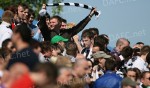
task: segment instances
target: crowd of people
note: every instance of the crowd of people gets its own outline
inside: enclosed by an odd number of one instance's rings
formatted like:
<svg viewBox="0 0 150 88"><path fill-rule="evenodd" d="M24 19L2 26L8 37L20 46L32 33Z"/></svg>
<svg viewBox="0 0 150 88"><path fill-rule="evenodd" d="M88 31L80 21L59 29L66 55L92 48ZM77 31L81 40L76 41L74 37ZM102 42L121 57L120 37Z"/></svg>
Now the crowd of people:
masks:
<svg viewBox="0 0 150 88"><path fill-rule="evenodd" d="M97 28L84 29L87 24L88 24L95 13L96 9L92 9L90 13L82 20L76 25L67 26L67 20L59 16L50 16L47 12L45 3L42 8L39 12L37 25L32 24L35 17L35 12L25 4L18 4L18 6L11 6L4 9L5 11L2 16L2 21L0 25L0 88L150 88L150 45L144 45L144 43L139 41L133 46L130 45L130 41L125 38L120 38L117 40L115 48L112 50L108 49L109 40L109 36L105 34L101 34ZM81 39L77 34L82 31Z"/></svg>

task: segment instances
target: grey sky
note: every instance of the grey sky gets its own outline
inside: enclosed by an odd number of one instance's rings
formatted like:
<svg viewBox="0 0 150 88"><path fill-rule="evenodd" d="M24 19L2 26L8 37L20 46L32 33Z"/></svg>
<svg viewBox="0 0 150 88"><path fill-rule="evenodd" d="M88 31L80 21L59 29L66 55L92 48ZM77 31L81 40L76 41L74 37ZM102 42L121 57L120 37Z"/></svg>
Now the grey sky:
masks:
<svg viewBox="0 0 150 88"><path fill-rule="evenodd" d="M99 28L100 34L108 34L110 37L110 46L115 46L115 44L116 40L120 37L124 37L128 38L131 42L132 46L135 42L141 41L147 44L150 44L150 34L149 36L150 30L150 0L64 0L64 2L74 2L86 4L96 7L97 7L98 10L101 10L101 14L102 13L99 19L96 19L96 17L93 17L91 21L86 27L86 28L95 27ZM90 11L82 8L74 7L64 7L63 11L61 14L61 16L68 20L68 22L73 22L77 23L83 19Z"/></svg>

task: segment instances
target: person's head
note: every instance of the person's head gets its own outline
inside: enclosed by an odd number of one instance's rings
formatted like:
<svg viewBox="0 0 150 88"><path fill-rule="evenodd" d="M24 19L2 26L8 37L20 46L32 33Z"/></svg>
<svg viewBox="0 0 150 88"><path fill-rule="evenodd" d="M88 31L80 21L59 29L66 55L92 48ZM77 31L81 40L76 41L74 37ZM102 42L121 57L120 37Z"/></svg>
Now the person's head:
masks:
<svg viewBox="0 0 150 88"><path fill-rule="evenodd" d="M121 52L123 48L130 45L130 43L127 39L123 38L121 38L117 40L116 45L116 50L119 52Z"/></svg>
<svg viewBox="0 0 150 88"><path fill-rule="evenodd" d="M52 56L56 56L55 57L59 55L61 55L61 49L58 44L54 44L52 45L51 46Z"/></svg>
<svg viewBox="0 0 150 88"><path fill-rule="evenodd" d="M35 67L33 71L31 72L34 73L39 74L39 78L41 78L41 80L36 82L35 84L40 87L41 87L48 84L51 85L55 85L57 83L58 71L57 67L53 64L49 62L45 63L40 63L36 66Z"/></svg>
<svg viewBox="0 0 150 88"><path fill-rule="evenodd" d="M22 24L15 27L14 32L12 36L12 41L16 46L17 47L21 45L19 44L29 44L32 38L31 35L31 30L28 26L27 24L23 23Z"/></svg>
<svg viewBox="0 0 150 88"><path fill-rule="evenodd" d="M46 57L51 57L52 52L51 51L51 43L47 41L45 41L41 43L41 50L42 48L41 53Z"/></svg>
<svg viewBox="0 0 150 88"><path fill-rule="evenodd" d="M73 68L74 74L76 76L80 78L84 77L86 74L88 70L88 62L84 59L80 59L76 60L76 61Z"/></svg>
<svg viewBox="0 0 150 88"><path fill-rule="evenodd" d="M142 82L144 86L150 86L150 72L148 71L146 71L142 73L141 78L141 82Z"/></svg>
<svg viewBox="0 0 150 88"><path fill-rule="evenodd" d="M29 9L27 18L28 20L28 24L32 24L33 20L34 22L35 15L34 11L31 9Z"/></svg>
<svg viewBox="0 0 150 88"><path fill-rule="evenodd" d="M141 74L139 69L137 68L129 68L127 71L126 76L133 80L134 81L138 81L136 80L140 79L140 74Z"/></svg>
<svg viewBox="0 0 150 88"><path fill-rule="evenodd" d="M60 28L62 23L62 18L59 16L54 16L50 18L50 25L49 23L50 27L51 31L52 30L56 28L56 27Z"/></svg>
<svg viewBox="0 0 150 88"><path fill-rule="evenodd" d="M63 66L68 67L72 67L72 63L70 59L71 58L69 58L65 56L58 56L56 62L55 63L57 67L62 67Z"/></svg>
<svg viewBox="0 0 150 88"><path fill-rule="evenodd" d="M25 64L21 63L18 62L18 63L13 64L10 68L9 70L10 74L10 79L12 79L14 81L18 79L24 75L24 74L29 73L29 69Z"/></svg>
<svg viewBox="0 0 150 88"><path fill-rule="evenodd" d="M13 22L14 15L13 12L12 12L8 10L7 10L3 13L2 17L2 21L6 22L10 24Z"/></svg>
<svg viewBox="0 0 150 88"><path fill-rule="evenodd" d="M77 45L73 42L70 42L66 43L66 54L69 55L76 57L77 56L78 48L77 50Z"/></svg>
<svg viewBox="0 0 150 88"><path fill-rule="evenodd" d="M137 84L136 82L127 77L128 78L124 78L121 83L121 88L136 88Z"/></svg>
<svg viewBox="0 0 150 88"><path fill-rule="evenodd" d="M104 51L104 45L101 44L97 42L95 43L94 44L92 50L93 53L95 53L99 51Z"/></svg>
<svg viewBox="0 0 150 88"><path fill-rule="evenodd" d="M141 53L140 51L141 56L147 56L147 55L150 51L150 46L146 45L141 48Z"/></svg>
<svg viewBox="0 0 150 88"><path fill-rule="evenodd" d="M72 76L72 69L68 67L61 67L57 70L59 70L59 74L57 80L58 84L62 85L66 85L64 84L68 85L70 81L71 81L73 77Z"/></svg>
<svg viewBox="0 0 150 88"><path fill-rule="evenodd" d="M125 61L127 61L131 58L132 58L133 53L133 49L129 46L127 46L123 48L121 52L120 52L123 57Z"/></svg>
<svg viewBox="0 0 150 88"><path fill-rule="evenodd" d="M2 50L7 50L7 49L12 51L13 52L17 51L16 50L14 45L12 41L10 40L12 39L7 39L3 41L2 44Z"/></svg>
<svg viewBox="0 0 150 88"><path fill-rule="evenodd" d="M109 45L109 41L104 35L100 35L94 38L94 44L98 43L99 44L103 45L104 50L106 50L108 43Z"/></svg>
<svg viewBox="0 0 150 88"><path fill-rule="evenodd" d="M102 51L98 51L100 52L97 52L92 55L96 63L97 61L98 63L99 64L97 65L102 66L100 67L104 69L106 60L110 58L111 58L111 56L106 54L106 53Z"/></svg>
<svg viewBox="0 0 150 88"><path fill-rule="evenodd" d="M63 48L65 48L65 42L67 42L69 40L64 38L61 36L57 35L55 36L51 39L51 43L54 44L58 43L56 44L58 44Z"/></svg>
<svg viewBox="0 0 150 88"><path fill-rule="evenodd" d="M90 31L87 29L88 30L84 30L82 33L82 40L85 48L90 48L93 43L94 34Z"/></svg>
<svg viewBox="0 0 150 88"><path fill-rule="evenodd" d="M117 66L115 60L111 59L106 59L105 66L105 70L108 71L108 70L111 71L115 71L115 70Z"/></svg>
<svg viewBox="0 0 150 88"><path fill-rule="evenodd" d="M88 65L88 69L87 74L91 74L92 73L93 63L90 59L87 59Z"/></svg>
<svg viewBox="0 0 150 88"><path fill-rule="evenodd" d="M90 31L94 34L94 38L98 36L99 35L99 31L98 28L89 28L89 32Z"/></svg>
<svg viewBox="0 0 150 88"><path fill-rule="evenodd" d="M29 7L25 4L24 5L24 9L23 16L23 20L27 21L29 11Z"/></svg>
<svg viewBox="0 0 150 88"><path fill-rule="evenodd" d="M67 20L62 18L62 22L60 30L61 29L63 30L67 28Z"/></svg>
<svg viewBox="0 0 150 88"><path fill-rule="evenodd" d="M38 56L40 54L41 50L41 46L40 42L36 41L38 40L32 39L30 43L31 46L35 54L36 53Z"/></svg>
<svg viewBox="0 0 150 88"><path fill-rule="evenodd" d="M26 4L19 4L17 10L17 12L19 19L23 19L24 17L25 5Z"/></svg>
<svg viewBox="0 0 150 88"><path fill-rule="evenodd" d="M142 42L137 42L133 47L133 48L137 48L141 49L144 45L144 43Z"/></svg>

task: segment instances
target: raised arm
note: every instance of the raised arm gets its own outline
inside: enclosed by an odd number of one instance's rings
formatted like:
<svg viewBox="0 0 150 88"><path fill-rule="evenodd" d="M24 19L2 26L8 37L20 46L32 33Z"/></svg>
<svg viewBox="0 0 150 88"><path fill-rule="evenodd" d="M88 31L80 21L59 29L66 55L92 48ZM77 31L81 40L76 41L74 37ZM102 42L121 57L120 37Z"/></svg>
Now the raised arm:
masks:
<svg viewBox="0 0 150 88"><path fill-rule="evenodd" d="M48 29L48 27L46 23L46 17L45 16L46 12L43 11L46 11L46 6L44 9L44 3L42 9L39 13L40 17L38 24L38 26L44 38L44 41L50 41L50 33Z"/></svg>
<svg viewBox="0 0 150 88"><path fill-rule="evenodd" d="M77 25L70 29L71 30L73 30L72 34L73 32L72 36L76 35L77 34L85 28L85 27L89 22L96 11L96 9L92 9L89 15L77 24Z"/></svg>

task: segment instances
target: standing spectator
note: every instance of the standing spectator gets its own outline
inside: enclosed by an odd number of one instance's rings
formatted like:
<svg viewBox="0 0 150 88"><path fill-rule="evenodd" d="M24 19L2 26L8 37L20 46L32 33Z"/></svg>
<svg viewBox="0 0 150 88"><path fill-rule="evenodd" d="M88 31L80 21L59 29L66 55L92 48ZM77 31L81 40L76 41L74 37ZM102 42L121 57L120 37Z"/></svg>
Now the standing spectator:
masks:
<svg viewBox="0 0 150 88"><path fill-rule="evenodd" d="M76 44L73 42L68 42L66 45L66 56L70 57L72 62L75 62L76 60L76 58L78 51Z"/></svg>
<svg viewBox="0 0 150 88"><path fill-rule="evenodd" d="M108 59L112 56L106 54L105 52L101 51L98 52L93 54L92 55L94 59L94 62L95 66L93 68L93 72L92 73L93 79L94 81L104 74L105 66L106 59Z"/></svg>
<svg viewBox="0 0 150 88"><path fill-rule="evenodd" d="M98 79L96 81L93 88L120 88L121 86L121 82L122 78L118 76L115 72L116 64L114 60L108 59L107 59L105 64L105 68L106 70L105 74Z"/></svg>
<svg viewBox="0 0 150 88"><path fill-rule="evenodd" d="M17 52L13 54L11 59L8 64L8 68L14 64L14 63L19 62L26 64L30 69L30 70L39 62L38 57L33 51L30 46L30 42L32 38L31 35L31 31L27 25L28 24L23 23L23 24L16 26L15 31L14 29L14 33L12 37L12 40L16 47L17 51Z"/></svg>
<svg viewBox="0 0 150 88"><path fill-rule="evenodd" d="M67 20L62 18L62 22L60 30L61 29L62 30L67 29Z"/></svg>
<svg viewBox="0 0 150 88"><path fill-rule="evenodd" d="M146 71L142 73L141 78L141 84L140 88L146 88L150 87L150 72L148 71Z"/></svg>
<svg viewBox="0 0 150 88"><path fill-rule="evenodd" d="M27 21L29 25L29 27L30 27L32 31L32 35L33 39L35 39L39 41L40 42L44 41L43 40L43 37L39 28L33 24L34 18L35 18L35 14L33 10L31 9L29 9L28 16L27 17Z"/></svg>
<svg viewBox="0 0 150 88"><path fill-rule="evenodd" d="M82 39L84 48L83 49L81 52L82 55L83 53L86 58L87 59L91 59L92 51L93 45L94 41L93 43L94 39L92 38L94 38L94 34L90 31L88 30L84 30L82 34Z"/></svg>
<svg viewBox="0 0 150 88"><path fill-rule="evenodd" d="M117 40L116 45L116 46L113 50L112 52L111 50L111 54L114 55L116 60L118 61L122 61L120 57L119 58L120 54L120 53L123 49L125 47L130 45L130 43L127 39L123 38L121 38Z"/></svg>
<svg viewBox="0 0 150 88"><path fill-rule="evenodd" d="M137 68L129 68L127 71L126 76L132 80L136 82L138 82L140 79L141 73L139 69Z"/></svg>
<svg viewBox="0 0 150 88"><path fill-rule="evenodd" d="M138 58L133 62L132 68L138 68L141 72L148 71L150 70L147 68L148 64L146 61L146 58L147 56L150 51L150 47L148 46L143 46L142 50L141 48L141 54L140 52L141 56L136 57Z"/></svg>
<svg viewBox="0 0 150 88"><path fill-rule="evenodd" d="M67 42L69 40L64 38L61 36L58 35L54 36L51 40L52 45L53 44L57 44L61 46L63 52L62 53L63 57L64 56L66 55L65 42Z"/></svg>
<svg viewBox="0 0 150 88"><path fill-rule="evenodd" d="M92 9L89 15L79 23L77 25L72 28L66 30L62 30L60 29L61 27L62 22L62 18L58 16L54 16L50 18L50 24L49 22L50 28L44 26L47 26L45 25L46 19L40 19L39 23L38 23L39 25L43 24L43 26L40 26L39 29L40 29L45 41L47 41L52 40L50 39L56 35L59 35L65 38L70 39L75 35L77 34L84 29L84 28L89 22L94 14L95 14L96 10L97 9Z"/></svg>
<svg viewBox="0 0 150 88"><path fill-rule="evenodd" d="M0 49L2 46L2 42L7 39L10 38L11 38L11 37L13 33L10 26L11 26L13 17L13 13L12 12L8 10L7 12L6 10L2 16L2 23L0 25Z"/></svg>

